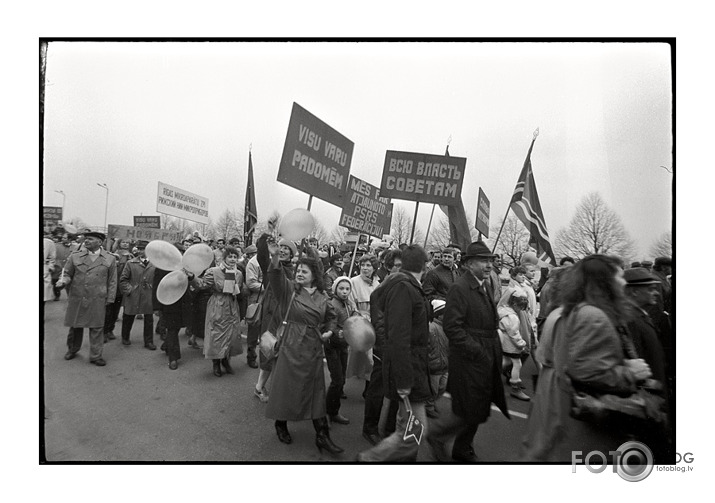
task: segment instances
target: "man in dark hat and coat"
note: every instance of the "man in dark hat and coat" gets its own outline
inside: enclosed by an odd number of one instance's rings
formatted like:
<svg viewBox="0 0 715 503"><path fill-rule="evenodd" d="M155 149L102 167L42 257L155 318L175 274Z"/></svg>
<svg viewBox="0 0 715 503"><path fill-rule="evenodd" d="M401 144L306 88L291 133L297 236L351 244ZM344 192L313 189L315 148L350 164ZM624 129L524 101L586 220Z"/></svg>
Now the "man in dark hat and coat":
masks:
<svg viewBox="0 0 715 503"><path fill-rule="evenodd" d="M103 233L90 231L84 233L84 242L81 250L70 254L66 261L62 276L56 285L59 289L68 286L68 304L65 319L65 326L71 327L67 339L68 350L64 357L67 361L73 359L81 347L84 328L89 328L90 350L90 362L98 366L103 366L107 363L102 357L104 339L103 330L106 310L106 306L114 302L117 285L117 268L114 256L99 247L106 237Z"/></svg>
<svg viewBox="0 0 715 503"><path fill-rule="evenodd" d="M445 460L444 446L451 436L456 435L451 458L456 461L473 462L477 460L472 444L479 424L486 422L490 412L491 404L495 403L507 418L509 418L501 377L502 367L502 349L497 329L499 321L495 302L489 280L494 256L484 242L479 241L469 244L462 260L466 271L454 284L447 295L443 326L449 342L449 360L450 364L447 390L451 396L453 414L442 414L429 424L428 441L433 455L439 460Z"/></svg>
<svg viewBox="0 0 715 503"><path fill-rule="evenodd" d="M139 240L136 245L138 256L128 261L122 272L119 282L123 297L123 304L124 310L122 320L122 345L131 345L130 335L134 320L136 315L143 315L144 327L143 333L144 347L154 351L156 347L153 342L153 306L152 295L155 267L146 258L145 249L148 242Z"/></svg>

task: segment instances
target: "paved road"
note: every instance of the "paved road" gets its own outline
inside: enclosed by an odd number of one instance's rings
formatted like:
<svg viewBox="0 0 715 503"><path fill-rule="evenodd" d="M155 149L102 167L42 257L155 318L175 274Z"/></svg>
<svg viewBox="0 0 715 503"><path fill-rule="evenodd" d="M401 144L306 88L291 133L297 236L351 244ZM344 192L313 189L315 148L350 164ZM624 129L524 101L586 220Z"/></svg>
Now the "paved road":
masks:
<svg viewBox="0 0 715 503"><path fill-rule="evenodd" d="M314 432L311 421L289 424L294 444L286 445L277 441L271 420L264 416L265 405L251 394L259 371L246 366L244 354L232 359L236 375L213 376L211 362L204 359L201 351L188 347L183 332L180 336L182 355L178 370L170 371L165 353L143 349L141 332L143 323L138 320L134 323L131 346L123 346L118 339L104 345L105 368L89 364L86 330L83 348L74 360L64 361L67 328L63 326L66 299L64 291L61 301L47 303L45 310L43 371L45 452L48 461L117 461L316 462L353 461L358 452L370 446L361 436L363 405L361 394L365 382L350 378L346 386L347 401L343 399L341 413L351 419L351 425L333 425L331 432L332 439L346 451L339 457L319 453L314 444ZM475 450L483 462L515 462L529 404L508 397L509 408L518 414L510 422L497 412L480 428L475 441ZM533 368L527 365L522 375L531 375ZM529 381L527 394L533 394ZM421 451L419 460L426 459ZM119 336L120 322L115 333Z"/></svg>

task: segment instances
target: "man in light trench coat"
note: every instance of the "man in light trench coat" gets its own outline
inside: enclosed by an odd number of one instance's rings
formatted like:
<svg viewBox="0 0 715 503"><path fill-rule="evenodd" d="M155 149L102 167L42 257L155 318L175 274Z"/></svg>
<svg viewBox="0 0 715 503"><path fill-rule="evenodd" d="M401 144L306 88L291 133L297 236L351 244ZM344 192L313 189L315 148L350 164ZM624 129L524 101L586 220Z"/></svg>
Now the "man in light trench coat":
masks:
<svg viewBox="0 0 715 503"><path fill-rule="evenodd" d="M114 302L117 288L117 276L116 259L112 255L99 247L105 239L105 235L99 232L85 232L85 241L81 250L70 254L67 260L61 277L56 284L57 288L68 287L68 304L65 319L65 326L71 327L67 339L68 350L64 357L67 361L73 359L81 348L84 328L89 328L90 350L90 362L98 366L103 366L107 363L102 357L103 343L104 339L103 330L106 306Z"/></svg>

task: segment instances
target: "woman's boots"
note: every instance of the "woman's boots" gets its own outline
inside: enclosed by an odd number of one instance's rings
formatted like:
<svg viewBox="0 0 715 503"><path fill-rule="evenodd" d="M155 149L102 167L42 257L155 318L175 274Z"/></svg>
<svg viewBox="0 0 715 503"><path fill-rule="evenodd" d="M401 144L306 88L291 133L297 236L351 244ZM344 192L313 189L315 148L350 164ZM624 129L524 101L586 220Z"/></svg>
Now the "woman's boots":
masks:
<svg viewBox="0 0 715 503"><path fill-rule="evenodd" d="M292 443L292 438L288 431L287 426L287 421L275 421L275 427L278 438L280 442L288 444Z"/></svg>
<svg viewBox="0 0 715 503"><path fill-rule="evenodd" d="M316 445L320 453L324 449L334 455L342 453L344 449L336 445L331 439L329 433L329 428L327 418L324 417L319 419L313 419L313 422L316 433Z"/></svg>
<svg viewBox="0 0 715 503"><path fill-rule="evenodd" d="M229 374L234 374L233 370L230 364L229 357L227 356L221 360L221 363L225 369L226 373Z"/></svg>
<svg viewBox="0 0 715 503"><path fill-rule="evenodd" d="M221 377L222 375L220 359L213 359L213 374L218 377Z"/></svg>

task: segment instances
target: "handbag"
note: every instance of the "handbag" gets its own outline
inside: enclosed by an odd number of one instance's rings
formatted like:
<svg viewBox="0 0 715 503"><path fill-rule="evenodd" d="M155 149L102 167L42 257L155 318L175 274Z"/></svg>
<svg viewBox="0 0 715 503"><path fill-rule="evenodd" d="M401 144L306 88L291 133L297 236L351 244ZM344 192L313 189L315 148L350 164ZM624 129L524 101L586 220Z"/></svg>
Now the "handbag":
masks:
<svg viewBox="0 0 715 503"><path fill-rule="evenodd" d="M229 352L229 356L237 356L243 353L243 347L242 338L240 334L240 330L233 330L231 338L231 343Z"/></svg>
<svg viewBox="0 0 715 503"><path fill-rule="evenodd" d="M263 299L261 298L261 294L263 287L262 283L259 292L258 301L254 303L248 304L246 311L245 318L248 324L252 326L260 324L261 320L262 308Z"/></svg>
<svg viewBox="0 0 715 503"><path fill-rule="evenodd" d="M289 304L282 322L276 331L275 336L270 330L266 330L261 336L259 347L261 353L266 360L269 361L277 357L280 341L283 335L284 330L287 325L287 320L295 295L295 291L293 291Z"/></svg>
<svg viewBox="0 0 715 503"><path fill-rule="evenodd" d="M667 420L667 415L664 411L665 399L644 387L639 387L637 391L626 397L610 394L592 395L582 391L574 391L572 398L571 416L576 419L604 426L609 425L616 428L633 432L637 432L647 428L658 427L665 427Z"/></svg>

